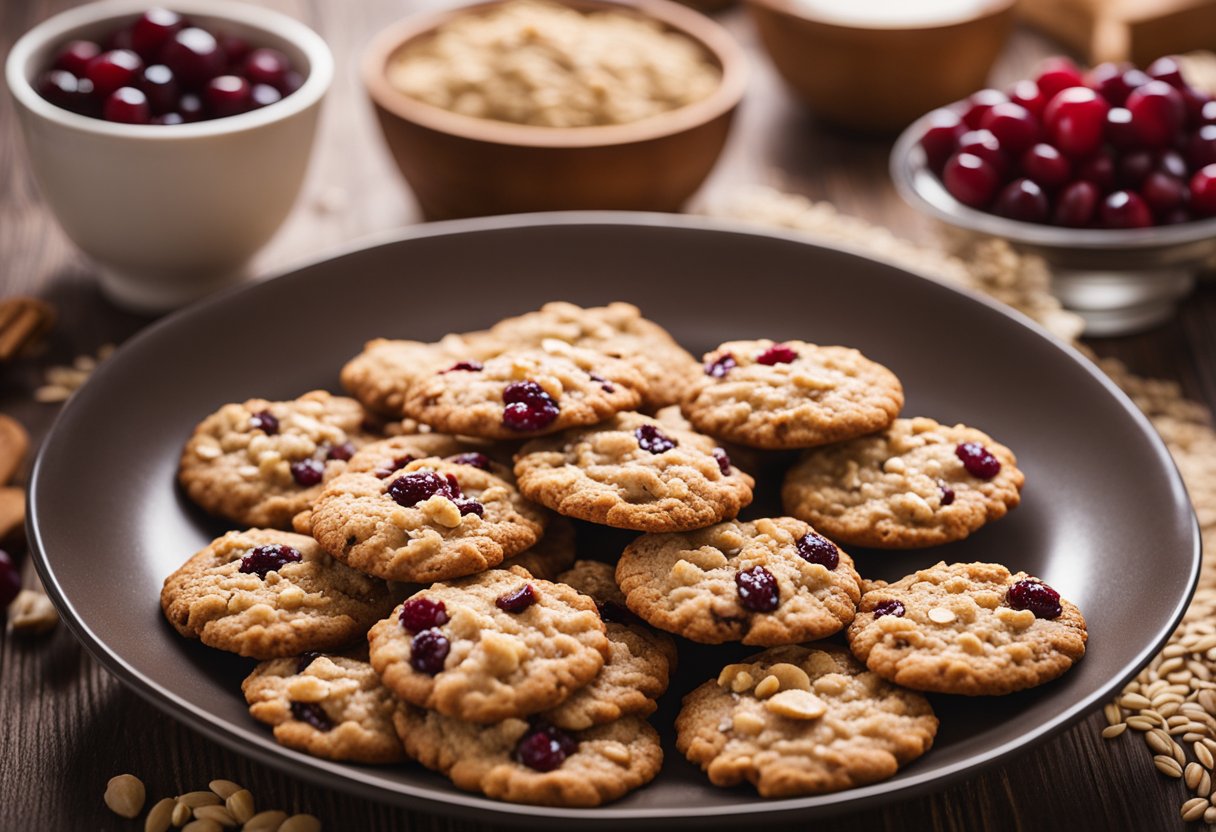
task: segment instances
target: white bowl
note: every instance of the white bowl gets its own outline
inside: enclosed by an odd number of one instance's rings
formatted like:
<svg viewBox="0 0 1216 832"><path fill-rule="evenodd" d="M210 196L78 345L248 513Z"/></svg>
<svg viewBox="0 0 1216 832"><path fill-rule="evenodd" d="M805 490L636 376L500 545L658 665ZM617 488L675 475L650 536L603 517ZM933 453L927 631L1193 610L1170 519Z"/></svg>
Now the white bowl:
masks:
<svg viewBox="0 0 1216 832"><path fill-rule="evenodd" d="M66 11L39 24L17 41L6 61L6 80L15 102L32 168L45 198L67 235L98 264L101 287L115 303L141 311L157 312L183 305L242 277L248 260L279 228L296 199L307 168L320 104L333 76L333 57L322 39L308 27L284 15L261 8L216 0L173 0L168 6L202 25L246 38L253 45L282 50L306 79L302 86L279 102L251 112L214 120L173 126L116 124L72 113L43 99L32 85L63 43L75 38L100 38L152 5L151 0L107 0Z"/></svg>

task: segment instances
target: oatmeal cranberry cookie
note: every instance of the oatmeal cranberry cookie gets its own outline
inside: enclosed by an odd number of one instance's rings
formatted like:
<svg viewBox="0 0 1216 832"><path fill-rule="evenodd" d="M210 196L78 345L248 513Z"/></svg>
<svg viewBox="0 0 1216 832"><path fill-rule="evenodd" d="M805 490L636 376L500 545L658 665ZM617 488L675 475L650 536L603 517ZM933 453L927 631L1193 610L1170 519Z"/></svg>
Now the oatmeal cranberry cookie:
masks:
<svg viewBox="0 0 1216 832"><path fill-rule="evenodd" d="M652 780L660 770L663 756L658 735L647 722L633 717L571 733L546 724L511 718L492 725L470 724L403 703L394 716L395 726L408 755L426 767L446 775L459 788L509 802L571 807L593 807L616 799Z"/></svg>
<svg viewBox="0 0 1216 832"><path fill-rule="evenodd" d="M579 730L611 722L626 716L647 716L657 709L656 700L667 690L670 673L674 670L677 656L674 642L668 635L653 632L626 608L623 597L613 578L613 567L606 563L583 560L562 575L559 580L595 600L605 625L611 653L598 675L590 684L576 691L560 705L541 716L545 721L566 730Z"/></svg>
<svg viewBox="0 0 1216 832"><path fill-rule="evenodd" d="M371 662L387 687L405 701L460 719L485 723L541 712L560 704L574 691L592 681L610 654L610 646L594 602L570 587L534 578L523 569L493 570L459 581L436 584L411 596L388 617L375 625L368 634Z"/></svg>
<svg viewBox="0 0 1216 832"><path fill-rule="evenodd" d="M332 560L312 538L283 531L253 529L230 532L207 546L166 579L161 594L161 606L168 621L186 638L197 638L211 647L262 660L293 655L307 651L336 649L360 637L394 605L385 583Z"/></svg>
<svg viewBox="0 0 1216 832"><path fill-rule="evenodd" d="M452 335L436 343L377 338L367 342L362 352L343 367L340 376L341 384L370 410L389 417L399 417L405 414L403 407L407 391L412 383L459 360L476 360L490 357L504 347L485 337L483 333L473 333L468 337Z"/></svg>
<svg viewBox="0 0 1216 832"><path fill-rule="evenodd" d="M741 663L725 666L716 680L706 682L686 696L676 723L678 749L693 763L700 765L714 785L728 787L750 781L762 797L774 798L833 792L884 780L931 748L939 723L925 697L889 684L837 647L818 643L809 647L787 646L769 649Z"/></svg>
<svg viewBox="0 0 1216 832"><path fill-rule="evenodd" d="M778 343L768 340L726 342L705 356L704 372L687 393L682 403L683 412L697 429L721 439L763 449L786 449L808 447L840 441L886 428L896 417L905 403L901 383L890 370L848 347L820 346L800 341Z"/></svg>
<svg viewBox="0 0 1216 832"><path fill-rule="evenodd" d="M603 307L583 308L567 302L553 302L544 305L540 310L504 320L492 328L491 334L506 343L536 346L555 340L622 358L635 366L643 375L647 386L642 407L651 410L678 403L683 391L700 374L700 367L695 358L686 351L659 325L642 317L637 307L627 303L615 302Z"/></svg>
<svg viewBox="0 0 1216 832"><path fill-rule="evenodd" d="M614 527L657 532L686 530L710 525L732 516L752 501L753 478L733 467L727 454L707 436L664 426L654 419L635 413L623 413L593 428L568 431L557 436L528 442L517 455L515 469L519 488L526 497L565 515Z"/></svg>
<svg viewBox="0 0 1216 832"><path fill-rule="evenodd" d="M626 548L616 567L616 577L629 608L653 626L698 642L713 644L734 641L765 646L792 644L826 637L843 629L853 619L860 596L860 579L848 554L803 522L786 516L749 522L729 521L705 529L679 534L643 534Z"/></svg>
<svg viewBox="0 0 1216 832"><path fill-rule="evenodd" d="M354 399L333 396L323 391L313 391L291 401L273 402L261 399L226 405L208 417L195 429L180 458L179 479L189 497L206 511L244 525L289 528L294 515L307 508L320 493L322 480L342 470L357 448L372 438L361 430L365 412Z"/></svg>
<svg viewBox="0 0 1216 832"><path fill-rule="evenodd" d="M504 561L503 567L518 566L523 568L535 577L550 581L557 581L559 575L571 567L576 557L576 533L573 523L566 518L551 514L546 525L544 535L539 542L527 550Z"/></svg>
<svg viewBox="0 0 1216 832"><path fill-rule="evenodd" d="M498 565L503 559L533 546L543 533L545 515L522 498L511 484L478 467L432 458L409 461L384 476L383 469L346 472L329 483L311 511L310 529L323 549L350 566L388 580L416 583L427 583L480 572Z"/></svg>
<svg viewBox="0 0 1216 832"><path fill-rule="evenodd" d="M299 657L277 659L259 664L241 685L252 717L272 726L275 739L282 745L325 759L375 764L400 762L406 758L393 726L393 713L398 703L382 684L369 663L345 657L307 653Z"/></svg>
<svg viewBox="0 0 1216 832"><path fill-rule="evenodd" d="M550 349L538 348L514 349L484 361L463 360L428 373L409 386L404 405L406 414L442 432L494 439L516 439L556 432L568 428L595 424L620 411L634 409L640 402L646 383L637 370L624 361L593 351L560 344Z"/></svg>
<svg viewBox="0 0 1216 832"><path fill-rule="evenodd" d="M999 695L1039 685L1060 676L1084 655L1087 638L1086 624L1078 608L1042 582L1021 572L1012 575L1004 566L984 563L938 564L890 584L874 588L863 596L857 616L847 634L854 655L880 676L915 690L968 695Z"/></svg>
<svg viewBox="0 0 1216 832"><path fill-rule="evenodd" d="M1017 467L1014 453L981 431L961 425L946 426L924 417L898 420L882 433L807 452L786 476L782 494L785 511L810 522L833 539L851 545L886 548L910 548L932 546L965 538L984 524L1000 518L1019 504L1024 475Z"/></svg>

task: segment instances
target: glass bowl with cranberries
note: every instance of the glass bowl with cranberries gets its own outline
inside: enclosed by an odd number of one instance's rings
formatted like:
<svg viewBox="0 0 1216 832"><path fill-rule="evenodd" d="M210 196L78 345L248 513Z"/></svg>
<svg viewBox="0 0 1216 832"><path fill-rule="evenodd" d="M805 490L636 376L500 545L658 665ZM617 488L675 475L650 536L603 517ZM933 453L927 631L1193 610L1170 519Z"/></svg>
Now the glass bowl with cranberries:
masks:
<svg viewBox="0 0 1216 832"><path fill-rule="evenodd" d="M1179 60L1164 56L1142 70L1129 64L1105 63L1083 70L1067 58L1048 58L1034 78L1019 81L1006 90L986 89L920 118L903 132L892 151L891 172L898 190L910 204L948 223L975 232L1006 238L1021 250L1040 255L1053 267L1053 289L1066 306L1086 318L1086 334L1099 336L1129 333L1158 324L1171 316L1179 299L1192 289L1196 269L1216 252L1216 100L1187 82Z"/></svg>
<svg viewBox="0 0 1216 832"><path fill-rule="evenodd" d="M43 196L69 237L95 262L102 288L116 303L139 311L159 312L185 304L243 276L248 261L285 220L297 196L307 168L320 104L333 76L332 56L322 39L302 23L264 8L217 0L185 0L154 8L146 0L106 0L70 10L40 23L18 40L6 60L6 79L15 103L31 165Z"/></svg>

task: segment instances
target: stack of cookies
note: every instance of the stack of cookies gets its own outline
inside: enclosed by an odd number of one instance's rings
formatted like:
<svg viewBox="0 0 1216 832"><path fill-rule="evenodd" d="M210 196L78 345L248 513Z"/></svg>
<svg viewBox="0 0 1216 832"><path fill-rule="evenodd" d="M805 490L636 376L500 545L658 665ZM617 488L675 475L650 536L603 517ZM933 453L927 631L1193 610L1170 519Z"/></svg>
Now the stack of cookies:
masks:
<svg viewBox="0 0 1216 832"><path fill-rule="evenodd" d="M939 722L923 692L994 696L1057 678L1084 654L1086 631L1079 610L1041 581L994 564L940 562L894 583L864 580L844 546L881 549L935 546L961 539L1018 505L1023 478L1012 452L977 429L900 416L904 392L894 373L852 349L793 341L732 341L696 360L628 303L588 309L554 302L483 331L450 335L435 343L375 339L342 369L342 382L354 399L314 391L292 401L226 404L200 424L183 451L178 479L193 502L242 527L216 540L167 579L160 599L167 619L183 635L261 661L242 686L253 716L272 725L278 742L323 758L370 763L416 761L449 777L457 786L503 800L566 806L596 806L646 784L661 770L663 753L650 717L670 684L688 693L675 723L677 748L721 787L750 782L766 798L836 791L886 778L930 748ZM677 678L678 645L687 641L767 648L743 662L726 663L709 680ZM607 562L578 558L578 542L604 536L604 525L639 533ZM740 516L758 483L738 463L781 488L784 516Z"/></svg>

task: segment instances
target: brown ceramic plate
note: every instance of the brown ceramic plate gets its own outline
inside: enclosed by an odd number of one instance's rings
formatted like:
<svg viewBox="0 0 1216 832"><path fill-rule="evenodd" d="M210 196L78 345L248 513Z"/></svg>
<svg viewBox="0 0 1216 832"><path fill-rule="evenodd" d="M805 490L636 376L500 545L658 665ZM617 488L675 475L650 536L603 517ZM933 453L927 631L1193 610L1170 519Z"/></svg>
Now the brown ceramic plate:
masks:
<svg viewBox="0 0 1216 832"><path fill-rule="evenodd" d="M1081 356L997 305L851 253L810 245L793 237L689 218L630 214L554 214L423 226L192 307L145 330L105 364L65 408L37 461L31 484L30 537L46 587L75 633L111 671L154 704L237 751L307 779L375 799L439 812L555 828L605 828L643 819L702 828L758 819L803 819L936 789L1046 738L1098 706L1158 650L1182 614L1197 577L1200 538L1182 483L1164 447L1136 408ZM252 663L182 641L162 619L157 601L162 579L224 528L190 507L173 485L179 449L196 422L223 403L255 396L284 399L316 386L337 389L337 370L372 335L433 339L450 331L480 328L554 298L592 305L619 299L633 301L695 352L732 338L767 336L855 346L895 370L909 394L906 412L977 425L1014 449L1028 478L1022 507L960 544L912 553L856 552L862 574L892 579L939 560L992 560L1039 575L1079 605L1090 621L1090 652L1066 677L1033 691L995 699L932 698L943 725L933 750L888 781L832 795L764 802L749 789L717 790L674 750L670 726L682 694L747 650L682 647L680 678L653 719L664 735L667 759L656 782L616 803L594 810L551 809L494 802L455 790L442 778L413 766L374 768L328 763L280 747L245 711L238 684ZM581 543L608 555L622 546L621 534L584 526ZM770 486L755 511L772 510Z"/></svg>

